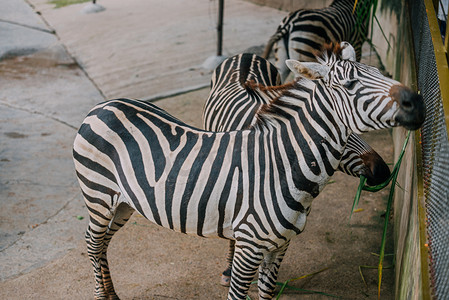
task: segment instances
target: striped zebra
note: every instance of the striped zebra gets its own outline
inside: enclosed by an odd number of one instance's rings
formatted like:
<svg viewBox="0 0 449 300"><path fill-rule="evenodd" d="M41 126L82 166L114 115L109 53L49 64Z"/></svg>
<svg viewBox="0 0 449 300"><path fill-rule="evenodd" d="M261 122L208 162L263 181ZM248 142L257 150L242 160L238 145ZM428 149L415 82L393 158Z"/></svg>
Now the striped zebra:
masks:
<svg viewBox="0 0 449 300"><path fill-rule="evenodd" d="M312 201L324 187L338 165L351 131L358 133L400 125L413 130L420 127L424 118L424 105L421 97L399 83L383 76L377 69L341 59L328 49L318 63L288 62L289 67L301 78L282 88L281 95L258 110L256 123L248 129L228 132L211 132L194 128L180 121L154 105L140 100L119 99L102 102L92 109L82 123L74 141L73 154L76 172L89 214L89 224L85 234L90 259L95 272L95 299L118 299L113 287L107 259L107 249L113 234L123 226L135 210L152 222L179 232L206 237L217 237L236 241L231 281L227 299L245 299L250 284L258 269L258 286L260 299L272 298L279 268L291 238L304 230L307 213Z"/></svg>
<svg viewBox="0 0 449 300"><path fill-rule="evenodd" d="M321 46L326 43L347 41L355 48L357 61L360 61L362 46L368 33L368 17L357 25L357 14L353 12L355 0L334 0L329 7L318 9L301 9L289 14L282 20L275 33L269 40L262 56L267 59L274 45L275 51L275 65L280 72L283 83L290 72L284 62L288 59L293 59L301 61L315 61L315 54L321 50ZM357 6L357 10L363 10L367 16L368 5L367 1L359 0ZM356 29L360 26L359 30Z"/></svg>
<svg viewBox="0 0 449 300"><path fill-rule="evenodd" d="M276 68L268 61L254 54L244 53L228 58L219 65L212 74L211 90L203 111L203 125L206 131L224 131L241 130L249 127L256 122L255 114L261 106L270 102L280 94L262 87L280 85L279 73ZM390 175L390 171L384 160L362 138L355 134L351 134L348 139L338 169L351 176L365 175L368 185L376 185L387 180ZM232 260L235 248L235 241L231 239L227 259L227 268L222 274L221 285L229 286L231 275ZM341 47L351 47L348 43L343 42ZM346 58L354 61L356 57L350 57Z"/></svg>
<svg viewBox="0 0 449 300"><path fill-rule="evenodd" d="M271 89L258 88L259 85L267 87L279 85L280 81L277 69L268 61L254 54L244 53L228 58L216 68L212 75L211 90L204 106L203 113L203 126L205 130L218 132L245 129L252 125L256 121L255 114L262 104L267 104L280 94ZM369 185L376 185L386 180L390 176L390 171L387 165L380 156L357 134L351 134L339 165L339 170L354 177L365 176ZM351 47L348 43L344 42L340 45ZM354 61L354 57L342 58Z"/></svg>

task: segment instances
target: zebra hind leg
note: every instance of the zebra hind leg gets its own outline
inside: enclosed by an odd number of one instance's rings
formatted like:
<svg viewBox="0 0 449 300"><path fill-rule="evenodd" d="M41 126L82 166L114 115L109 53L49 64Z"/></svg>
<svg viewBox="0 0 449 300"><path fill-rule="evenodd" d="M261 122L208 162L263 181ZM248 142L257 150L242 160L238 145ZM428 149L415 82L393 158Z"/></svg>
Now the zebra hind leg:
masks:
<svg viewBox="0 0 449 300"><path fill-rule="evenodd" d="M231 275L232 269L232 265L235 249L235 240L230 240L228 253L226 259L228 264L226 269L223 271L220 284L223 286L229 287L230 285Z"/></svg>
<svg viewBox="0 0 449 300"><path fill-rule="evenodd" d="M126 222L132 214L133 210L125 204L120 204L114 212L107 210L102 213L96 210L92 209L89 210L90 216L90 221L85 236L87 245L88 255L94 269L95 279L95 292L94 297L96 300L119 299L114 290L111 279L107 259L107 248L114 233L120 229Z"/></svg>
<svg viewBox="0 0 449 300"><path fill-rule="evenodd" d="M275 61L274 63L279 72L281 79L281 83L283 84L285 83L287 78L290 73L290 70L285 63L286 60L289 59L288 50L288 41L284 38L280 40L275 44Z"/></svg>
<svg viewBox="0 0 449 300"><path fill-rule="evenodd" d="M108 224L111 219L105 218L105 219L96 217L95 219L91 214L89 224L85 234L85 237L87 245L87 252L94 270L95 280L95 288L94 299L98 300L103 299L108 299L108 296L105 290L103 282L103 278L101 268L101 258L103 251L104 241L104 237L106 233Z"/></svg>
<svg viewBox="0 0 449 300"><path fill-rule="evenodd" d="M109 299L119 299L115 292L112 281L108 264L107 257L107 249L110 242L113 236L120 228L124 226L131 216L134 211L131 207L124 203L121 203L116 209L114 216L110 222L105 236L104 241L103 251L101 259L101 270L103 281L104 287Z"/></svg>
<svg viewBox="0 0 449 300"><path fill-rule="evenodd" d="M252 280L257 272L257 270L263 259L264 255L261 249L255 248L253 246L241 245L238 240L236 243L234 256L232 266L232 270L230 286L227 298L228 300L235 299L245 299L249 289Z"/></svg>
<svg viewBox="0 0 449 300"><path fill-rule="evenodd" d="M280 266L285 254L289 244L289 241L280 248L276 250L265 255L264 259L259 268L258 287L259 299L271 299L274 295L274 291L276 287L276 282Z"/></svg>

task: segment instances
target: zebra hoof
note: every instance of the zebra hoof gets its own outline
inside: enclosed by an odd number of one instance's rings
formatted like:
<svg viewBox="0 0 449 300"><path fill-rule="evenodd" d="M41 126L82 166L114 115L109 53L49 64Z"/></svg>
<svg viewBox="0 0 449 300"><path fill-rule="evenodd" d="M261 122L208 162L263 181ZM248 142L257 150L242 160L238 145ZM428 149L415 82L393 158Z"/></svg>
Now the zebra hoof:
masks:
<svg viewBox="0 0 449 300"><path fill-rule="evenodd" d="M219 283L223 286L228 287L230 286L230 282L231 278L230 276L222 275L221 278L221 282Z"/></svg>

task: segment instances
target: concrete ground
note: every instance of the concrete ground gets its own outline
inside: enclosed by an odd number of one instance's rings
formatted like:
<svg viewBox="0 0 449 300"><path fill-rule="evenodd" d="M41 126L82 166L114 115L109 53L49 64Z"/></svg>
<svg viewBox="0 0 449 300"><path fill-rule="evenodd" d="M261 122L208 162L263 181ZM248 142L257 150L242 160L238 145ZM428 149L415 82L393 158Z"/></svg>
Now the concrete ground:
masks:
<svg viewBox="0 0 449 300"><path fill-rule="evenodd" d="M200 67L207 57L215 54L216 40L215 35L216 1L196 0L192 1L118 0L98 1L107 9L97 14L83 14L84 3L56 9L45 0L3 0L0 6L0 299L90 299L93 292L93 276L83 240L87 214L76 182L71 155L71 147L77 128L90 108L106 98L125 97L159 100L155 103L189 124L200 127L202 106L207 96L210 71ZM297 288L318 291L348 299L375 299L377 292L377 270L362 269L366 285L359 273L359 265L377 265L377 258L370 254L379 250L387 191L364 195L359 206L364 210L353 216L349 226L348 219L358 180L338 173L334 180L316 200L305 232L293 240L280 272L280 282L328 268L316 275L290 283ZM186 236L153 225L137 214L112 240L108 255L117 292L124 299L225 299L226 289L218 284L221 272L225 265L227 242ZM280 11L237 0L227 0L225 10L224 55L231 55L265 43L285 13ZM392 143L388 130L367 136L368 140L388 162L392 162ZM393 270L385 269L382 287L382 299L393 299ZM327 299L331 297L287 290L280 299ZM386 251L393 251L391 240ZM253 287L251 299L257 298Z"/></svg>

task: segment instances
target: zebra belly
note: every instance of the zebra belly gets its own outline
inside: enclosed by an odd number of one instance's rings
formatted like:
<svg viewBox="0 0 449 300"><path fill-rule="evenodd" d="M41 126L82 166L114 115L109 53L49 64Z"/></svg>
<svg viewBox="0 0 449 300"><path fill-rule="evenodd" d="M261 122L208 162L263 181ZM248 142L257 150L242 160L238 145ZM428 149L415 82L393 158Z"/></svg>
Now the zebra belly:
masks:
<svg viewBox="0 0 449 300"><path fill-rule="evenodd" d="M146 199L147 205L142 205L141 209L137 209L133 201L125 197L121 200L135 209L143 216L152 222L169 229L190 235L207 237L209 238L216 237L232 239L233 237L232 223L233 207L235 201L231 201L236 198L236 186L232 186L224 210L221 210L219 201L208 201L206 206L199 204L201 197L197 197L191 198L188 204L184 202L176 196L172 200L180 200L167 203L163 192L158 194L156 186L156 197L153 199ZM158 209L158 215L151 209L149 201L153 201ZM220 199L221 195L215 192L211 192L211 200Z"/></svg>
<svg viewBox="0 0 449 300"><path fill-rule="evenodd" d="M127 203L149 220L157 224L175 231L198 236L232 238L231 224L237 195L239 172L237 168L231 173L231 155L224 157L220 170L214 170L219 173L214 177L209 175L213 171L212 164L205 163L201 168L196 168L194 164L195 160L188 157L180 169L173 173L175 158L168 156L166 160L165 170L157 181L153 179L147 187L142 186L136 181L133 185L133 191L142 191L146 188L152 189L151 193L142 192L133 196L127 195ZM233 177L227 178L229 173ZM140 204L140 209L136 204Z"/></svg>

